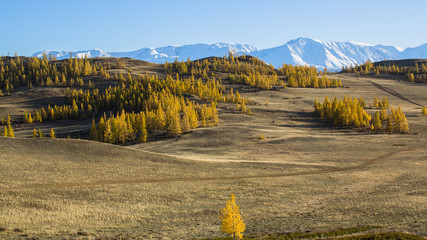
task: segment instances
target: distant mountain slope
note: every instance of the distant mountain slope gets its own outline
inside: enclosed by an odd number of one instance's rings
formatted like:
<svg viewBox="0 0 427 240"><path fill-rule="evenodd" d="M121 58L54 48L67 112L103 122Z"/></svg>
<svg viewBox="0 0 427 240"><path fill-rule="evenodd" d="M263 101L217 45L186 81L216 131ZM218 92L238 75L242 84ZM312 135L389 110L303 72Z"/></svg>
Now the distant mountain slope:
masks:
<svg viewBox="0 0 427 240"><path fill-rule="evenodd" d="M387 59L394 59L398 58L399 52L398 48L390 46L375 46L353 42L324 42L317 40L306 38L298 38L278 47L250 53L267 62L272 64L276 67L280 66L284 63L290 64L307 65L315 66L319 68L326 67L331 70L336 70L340 69L344 66L348 66L362 63L367 60L376 61Z"/></svg>
<svg viewBox="0 0 427 240"><path fill-rule="evenodd" d="M156 48L142 48L138 50L129 52L104 52L98 49L74 52L68 51L52 51L48 50L35 53L33 56L40 57L45 53L54 55L58 59L65 59L70 57L70 53L72 53L74 57L84 57L86 53L88 57L126 57L157 63L163 63L166 61L171 62L177 59L180 61L184 60L185 61L189 58L192 60L213 56L222 57L232 51L240 55L259 50L252 46L247 44L223 43L216 43L214 44L174 45Z"/></svg>
<svg viewBox="0 0 427 240"><path fill-rule="evenodd" d="M245 44L227 43L203 44L198 44L160 47L158 48L142 48L138 50L129 52L105 52L99 49L73 52L69 51L49 51L37 52L32 56L42 57L44 53L55 55L58 59L64 59L69 58L70 54L77 57L83 57L86 55L89 57L127 57L157 63L171 62L177 59L180 61L189 59L193 60L213 56L221 57L228 54L229 50L241 55L243 54L252 55L276 67L280 67L283 63L290 64L314 66L318 68L322 68L326 67L331 71L339 70L344 66L349 66L362 63L368 60L375 61L404 59L411 58L427 58L427 43L418 47L404 49L395 46L373 45L355 42L325 42L308 38L300 38L292 40L281 46L260 50L253 46Z"/></svg>
<svg viewBox="0 0 427 240"><path fill-rule="evenodd" d="M399 55L398 59L407 59L411 58L422 59L426 59L427 57L427 43L420 46L412 48L407 48Z"/></svg>
<svg viewBox="0 0 427 240"><path fill-rule="evenodd" d="M86 55L88 58L95 57L110 57L112 56L99 49L92 49L94 50L74 51L54 51L50 50L40 51L33 54L32 56L40 58L44 56L43 55L45 52L47 55L51 54L57 58L58 60L70 58L71 53L73 57L84 58Z"/></svg>

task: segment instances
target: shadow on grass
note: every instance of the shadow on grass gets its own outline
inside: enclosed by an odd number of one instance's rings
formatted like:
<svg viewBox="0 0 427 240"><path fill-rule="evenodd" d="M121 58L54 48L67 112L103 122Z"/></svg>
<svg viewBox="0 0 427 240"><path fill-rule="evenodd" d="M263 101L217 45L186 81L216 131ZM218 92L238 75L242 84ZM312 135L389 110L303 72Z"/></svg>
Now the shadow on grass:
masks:
<svg viewBox="0 0 427 240"><path fill-rule="evenodd" d="M382 228L377 226L371 226L369 227L360 227L341 229L327 232L305 233L267 233L251 234L245 235L243 239L277 240L300 239L329 239L352 240L389 240L393 239L402 240L421 240L426 238L410 234L395 232L371 233L354 235L352 236L345 236L348 235L365 232L370 230ZM234 238L229 237L217 237L215 238L208 238L202 240L230 240Z"/></svg>

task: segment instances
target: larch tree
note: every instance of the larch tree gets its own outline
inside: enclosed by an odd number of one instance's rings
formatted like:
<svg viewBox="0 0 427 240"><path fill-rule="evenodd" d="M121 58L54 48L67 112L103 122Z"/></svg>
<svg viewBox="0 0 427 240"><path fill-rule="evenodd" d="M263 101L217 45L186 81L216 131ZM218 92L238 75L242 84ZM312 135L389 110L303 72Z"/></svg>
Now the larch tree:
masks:
<svg viewBox="0 0 427 240"><path fill-rule="evenodd" d="M97 128L98 138L96 138L100 141L103 141L104 139L104 133L106 125L105 124L104 117L101 117L101 118L98 124L98 130Z"/></svg>
<svg viewBox="0 0 427 240"><path fill-rule="evenodd" d="M98 131L96 127L95 121L93 118L92 121L90 131L90 140L97 141L98 139Z"/></svg>
<svg viewBox="0 0 427 240"><path fill-rule="evenodd" d="M14 131L11 125L9 123L8 127L7 132L8 130L7 136L10 137L14 138L15 137L14 132Z"/></svg>
<svg viewBox="0 0 427 240"><path fill-rule="evenodd" d="M33 119L31 115L31 113L29 113L28 116L28 123L33 123Z"/></svg>
<svg viewBox="0 0 427 240"><path fill-rule="evenodd" d="M393 127L390 116L387 116L386 123L386 131L390 133L394 132L393 131Z"/></svg>
<svg viewBox="0 0 427 240"><path fill-rule="evenodd" d="M23 123L28 123L28 115L24 110Z"/></svg>
<svg viewBox="0 0 427 240"><path fill-rule="evenodd" d="M181 124L181 128L182 132L185 132L183 133L190 131L191 128L188 116L186 111L184 111L184 113L182 117Z"/></svg>
<svg viewBox="0 0 427 240"><path fill-rule="evenodd" d="M173 116L172 117L170 125L169 123L168 131L173 135L178 135L182 133L180 123L180 118L178 113L177 113Z"/></svg>
<svg viewBox="0 0 427 240"><path fill-rule="evenodd" d="M37 137L37 133L36 129L33 129L32 138L36 138Z"/></svg>
<svg viewBox="0 0 427 240"><path fill-rule="evenodd" d="M53 129L54 128L51 128L50 132L49 136L50 134L50 138L53 138L51 139L56 138L55 133Z"/></svg>
<svg viewBox="0 0 427 240"><path fill-rule="evenodd" d="M374 118L372 123L374 127L374 130L378 130L377 131L381 129L382 125L381 123L380 116L378 113L379 112L375 112Z"/></svg>
<svg viewBox="0 0 427 240"><path fill-rule="evenodd" d="M108 122L107 120L106 125L104 132L104 141L108 143L113 143L113 136L114 138L113 133L111 129L111 125L109 120Z"/></svg>
<svg viewBox="0 0 427 240"><path fill-rule="evenodd" d="M226 208L221 209L221 213L220 217L222 221L221 226L221 230L223 233L230 234L235 240L237 236L237 238L242 239L243 235L243 233L245 230L245 225L242 217L239 210L239 206L235 203L235 197L233 193L230 197L230 199L227 203L225 207Z"/></svg>
<svg viewBox="0 0 427 240"><path fill-rule="evenodd" d="M147 140L148 135L147 128L145 120L145 114L143 113L141 117L141 132L140 141L142 142L146 142Z"/></svg>
<svg viewBox="0 0 427 240"><path fill-rule="evenodd" d="M427 115L427 108L425 105L422 109L422 113L423 115Z"/></svg>
<svg viewBox="0 0 427 240"><path fill-rule="evenodd" d="M40 128L38 131L38 138L41 138L45 136L43 134Z"/></svg>

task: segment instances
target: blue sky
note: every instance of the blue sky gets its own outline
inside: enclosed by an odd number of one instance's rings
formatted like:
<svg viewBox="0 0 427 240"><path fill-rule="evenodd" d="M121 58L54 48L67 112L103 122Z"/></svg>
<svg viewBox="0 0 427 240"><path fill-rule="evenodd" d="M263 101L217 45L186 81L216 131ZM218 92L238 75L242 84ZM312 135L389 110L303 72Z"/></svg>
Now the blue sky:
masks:
<svg viewBox="0 0 427 240"><path fill-rule="evenodd" d="M186 0L172 1L153 0L149 1L123 0L0 0L0 28L2 33L0 39L0 55L12 55L16 52L20 55L30 55L39 50L82 50L98 48L108 51L128 51L146 47L157 47L178 44L233 42L251 44L261 49L282 45L288 41L300 37L307 37L327 41L356 41L374 44L396 45L403 47L414 47L427 42L427 32L424 27L427 22L427 0L387 1L371 1L306 0L296 1L250 0L242 1L224 0L207 1L203 0L195 1Z"/></svg>

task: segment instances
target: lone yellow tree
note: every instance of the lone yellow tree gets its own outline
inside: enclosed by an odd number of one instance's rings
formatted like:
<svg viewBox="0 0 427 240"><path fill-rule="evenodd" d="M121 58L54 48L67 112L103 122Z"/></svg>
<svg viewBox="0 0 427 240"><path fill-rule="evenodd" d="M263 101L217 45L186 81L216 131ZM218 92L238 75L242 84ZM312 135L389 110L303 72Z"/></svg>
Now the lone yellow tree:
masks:
<svg viewBox="0 0 427 240"><path fill-rule="evenodd" d="M220 217L222 221L221 228L222 233L230 234L235 240L237 236L241 240L243 236L243 232L245 231L245 224L244 224L242 216L240 214L239 207L235 202L235 197L233 193L230 197L230 199L227 203L225 207L226 208L221 209L221 215Z"/></svg>
<svg viewBox="0 0 427 240"><path fill-rule="evenodd" d="M49 136L50 134L50 138L56 138L55 133L53 129L54 128L51 128L50 132Z"/></svg>

